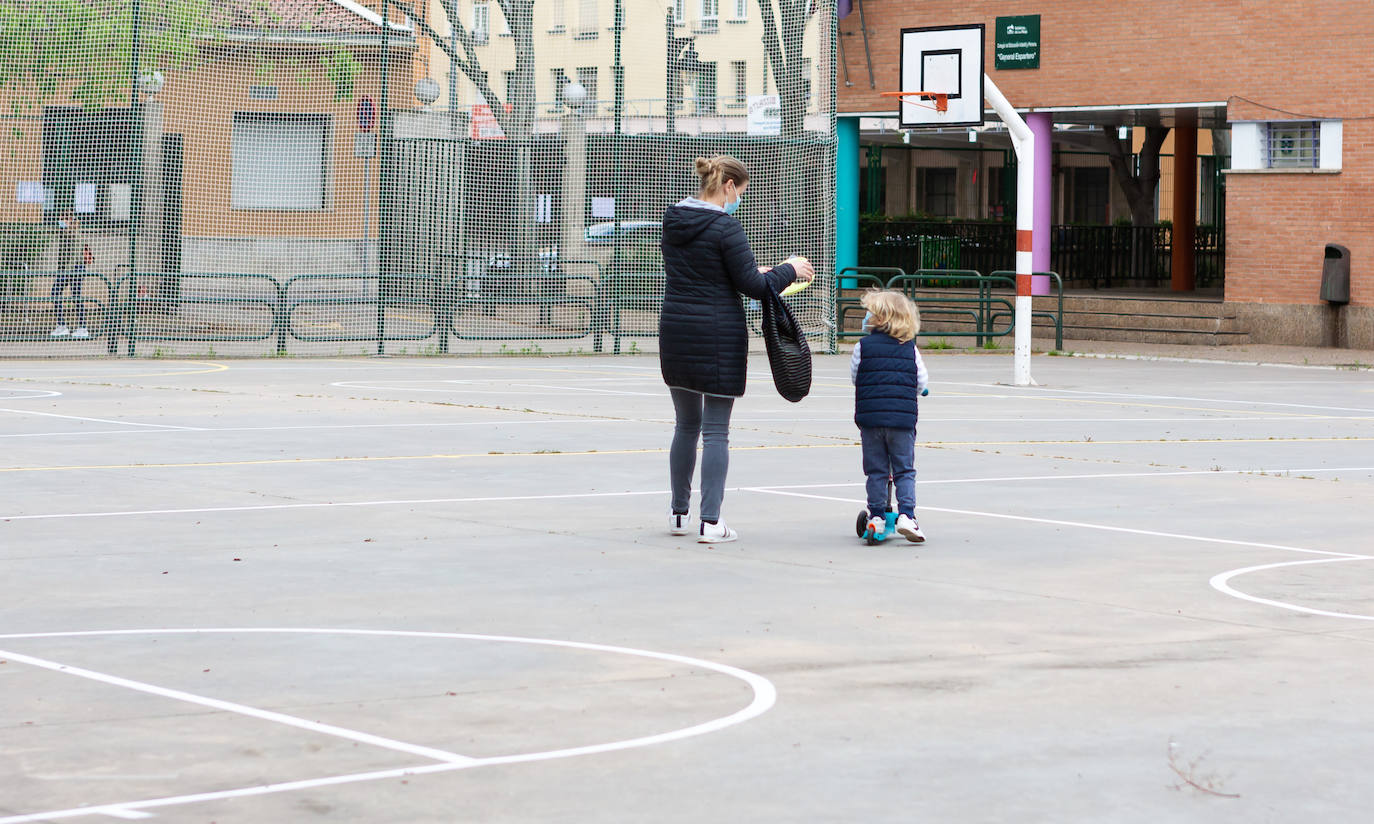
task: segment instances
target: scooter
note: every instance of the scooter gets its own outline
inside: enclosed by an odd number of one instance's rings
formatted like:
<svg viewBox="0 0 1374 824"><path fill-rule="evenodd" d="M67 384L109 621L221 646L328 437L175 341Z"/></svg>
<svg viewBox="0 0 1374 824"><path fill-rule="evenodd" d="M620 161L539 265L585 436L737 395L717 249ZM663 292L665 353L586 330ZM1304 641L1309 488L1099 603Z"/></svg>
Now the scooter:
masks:
<svg viewBox="0 0 1374 824"><path fill-rule="evenodd" d="M875 546L890 538L899 535L895 528L898 515L895 498L895 483L890 475L888 481L888 503L884 516L884 525L881 531L875 533L868 528L869 514L867 509L861 510L856 520L856 530L858 537L863 538L868 546Z"/></svg>

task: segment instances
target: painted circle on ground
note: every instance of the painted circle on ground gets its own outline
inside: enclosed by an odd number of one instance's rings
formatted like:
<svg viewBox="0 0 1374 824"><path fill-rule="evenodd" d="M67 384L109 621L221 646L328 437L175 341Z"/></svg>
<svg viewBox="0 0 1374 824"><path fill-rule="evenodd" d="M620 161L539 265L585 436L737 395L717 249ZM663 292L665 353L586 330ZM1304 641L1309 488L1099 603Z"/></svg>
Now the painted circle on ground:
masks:
<svg viewBox="0 0 1374 824"><path fill-rule="evenodd" d="M776 703L776 688L768 679L746 670L694 657L627 647L552 639L462 633L367 629L230 627L226 628L165 628L0 634L0 640L151 635L176 635L253 634L348 635L366 637L396 637L509 643L632 656L700 668L741 680L749 686L754 696L748 705L733 713L681 729L605 743L553 750L489 757L411 767L334 776L153 799L137 800L12 816L0 817L0 824L23 824L93 815L127 818L146 817L142 810L213 800L222 800L413 775L429 774L486 766L542 761L617 751L680 740L725 729L762 715Z"/></svg>
<svg viewBox="0 0 1374 824"><path fill-rule="evenodd" d="M1306 614L1328 617L1367 621L1374 621L1374 615L1368 615L1318 609L1280 600L1263 598L1246 593L1231 586L1229 581L1247 574L1274 569L1320 564L1374 560L1374 557L1357 555L1338 555L1340 556L1259 565L1232 570L1214 575L1208 583L1218 591L1229 596L1250 602Z"/></svg>
<svg viewBox="0 0 1374 824"><path fill-rule="evenodd" d="M27 389L17 388L0 389L0 401L15 400L23 400L47 398L62 396L61 392L50 390ZM25 394L13 394L15 393L27 393Z"/></svg>

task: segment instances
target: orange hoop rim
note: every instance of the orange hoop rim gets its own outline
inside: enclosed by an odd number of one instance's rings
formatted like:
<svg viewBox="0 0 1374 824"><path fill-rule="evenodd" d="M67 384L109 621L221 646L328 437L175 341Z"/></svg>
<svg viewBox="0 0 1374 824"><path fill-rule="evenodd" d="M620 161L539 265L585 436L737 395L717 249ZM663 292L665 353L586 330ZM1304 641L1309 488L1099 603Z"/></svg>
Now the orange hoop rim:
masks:
<svg viewBox="0 0 1374 824"><path fill-rule="evenodd" d="M895 92L883 92L879 94L884 97L897 97L902 98L915 97L922 101L928 100L933 101L934 105L927 105L920 103L913 104L942 113L948 112L948 93L917 91L908 92L900 91Z"/></svg>

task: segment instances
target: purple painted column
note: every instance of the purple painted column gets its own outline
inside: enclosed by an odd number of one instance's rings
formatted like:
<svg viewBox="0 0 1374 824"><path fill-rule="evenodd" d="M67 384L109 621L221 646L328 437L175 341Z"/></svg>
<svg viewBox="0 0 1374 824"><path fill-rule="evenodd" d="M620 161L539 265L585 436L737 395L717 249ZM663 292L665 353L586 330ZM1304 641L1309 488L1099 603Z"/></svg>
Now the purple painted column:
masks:
<svg viewBox="0 0 1374 824"><path fill-rule="evenodd" d="M1053 162L1052 139L1053 124L1051 113L1029 113L1025 120L1035 137L1034 150L1034 203L1032 227L1032 272L1050 271L1051 266L1051 219L1053 198L1052 183L1052 168ZM1047 295L1051 293L1051 279L1047 276L1036 275L1032 277L1032 295Z"/></svg>

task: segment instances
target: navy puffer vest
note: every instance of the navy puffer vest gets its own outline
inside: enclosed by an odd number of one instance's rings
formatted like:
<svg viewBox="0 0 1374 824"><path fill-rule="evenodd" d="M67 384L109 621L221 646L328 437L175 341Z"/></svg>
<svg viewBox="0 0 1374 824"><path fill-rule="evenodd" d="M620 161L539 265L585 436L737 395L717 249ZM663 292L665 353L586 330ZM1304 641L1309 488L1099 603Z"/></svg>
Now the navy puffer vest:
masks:
<svg viewBox="0 0 1374 824"><path fill-rule="evenodd" d="M918 418L918 374L915 359L915 341L900 342L886 333L875 331L863 339L860 345L860 363L855 382L855 422L860 428L883 427L914 429Z"/></svg>

